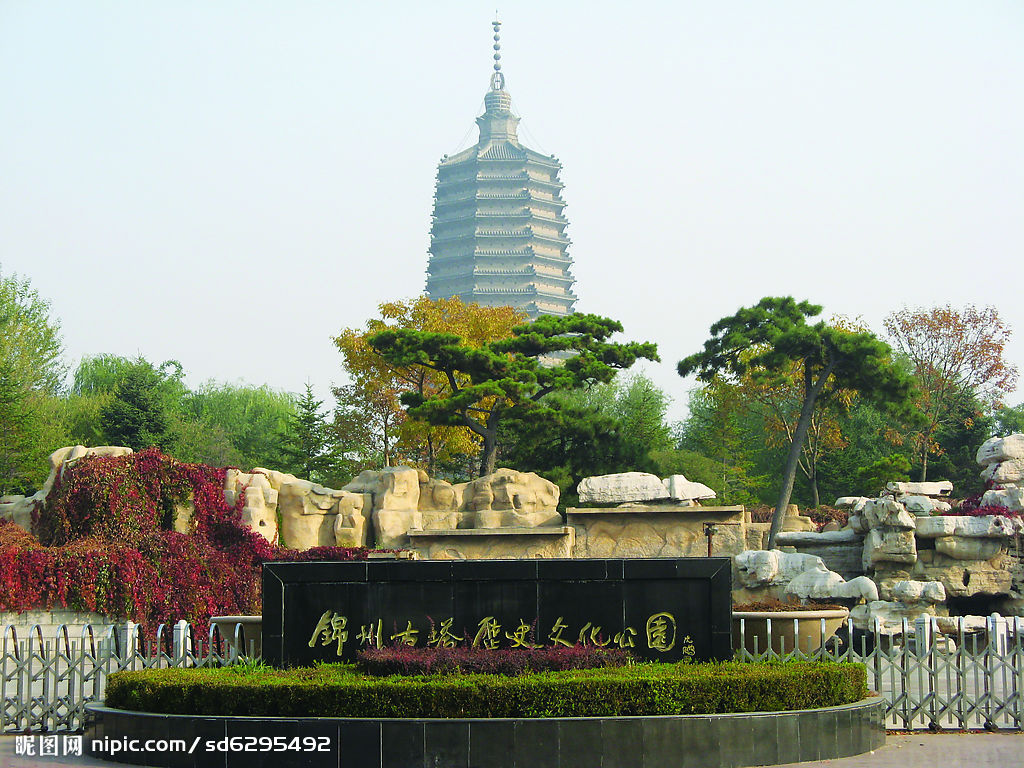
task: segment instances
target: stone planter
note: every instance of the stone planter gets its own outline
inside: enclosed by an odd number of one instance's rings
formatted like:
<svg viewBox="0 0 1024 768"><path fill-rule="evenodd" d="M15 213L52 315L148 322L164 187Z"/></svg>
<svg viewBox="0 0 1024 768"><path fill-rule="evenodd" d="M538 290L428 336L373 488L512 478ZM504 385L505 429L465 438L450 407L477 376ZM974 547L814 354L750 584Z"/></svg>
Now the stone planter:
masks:
<svg viewBox="0 0 1024 768"><path fill-rule="evenodd" d="M221 616L211 617L211 624L215 625L221 637L230 649L234 649L236 642L236 628L240 625L239 637L241 644L237 649L237 654L255 657L262 657L262 615L254 616L239 615L241 616Z"/></svg>
<svg viewBox="0 0 1024 768"><path fill-rule="evenodd" d="M96 758L111 758L106 745L139 739L139 750L119 752L114 759L125 763L172 768L250 768L266 764L279 768L407 768L411 766L513 768L543 768L547 766L686 766L690 768L719 768L830 760L872 751L885 745L885 700L878 696L854 703L813 710L692 715L550 718L484 719L266 717L203 715L169 715L112 709L98 703L87 703L86 752ZM142 751L142 741L184 740L195 752Z"/></svg>
<svg viewBox="0 0 1024 768"><path fill-rule="evenodd" d="M782 611L772 612L766 611L732 612L732 637L734 651L744 648L751 653L763 653L768 646L770 621L771 648L777 654L790 653L798 644L801 653L812 654L843 625L849 615L849 610L843 609ZM824 631L821 625L824 620Z"/></svg>

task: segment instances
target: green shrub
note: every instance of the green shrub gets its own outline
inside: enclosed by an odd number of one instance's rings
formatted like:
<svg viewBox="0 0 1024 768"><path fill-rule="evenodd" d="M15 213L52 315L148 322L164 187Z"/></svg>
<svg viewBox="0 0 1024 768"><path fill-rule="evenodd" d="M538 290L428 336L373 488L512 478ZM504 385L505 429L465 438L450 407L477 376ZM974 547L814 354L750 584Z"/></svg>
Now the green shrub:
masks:
<svg viewBox="0 0 1024 768"><path fill-rule="evenodd" d="M693 714L811 709L854 702L867 696L865 668L861 664L813 662L725 663L707 664L640 664L628 667L534 673L515 676L454 674L450 675L373 677L359 673L353 665L331 665L254 673L253 669L219 668L147 670L115 673L108 680L106 705L116 708L173 714L352 717L556 717Z"/></svg>

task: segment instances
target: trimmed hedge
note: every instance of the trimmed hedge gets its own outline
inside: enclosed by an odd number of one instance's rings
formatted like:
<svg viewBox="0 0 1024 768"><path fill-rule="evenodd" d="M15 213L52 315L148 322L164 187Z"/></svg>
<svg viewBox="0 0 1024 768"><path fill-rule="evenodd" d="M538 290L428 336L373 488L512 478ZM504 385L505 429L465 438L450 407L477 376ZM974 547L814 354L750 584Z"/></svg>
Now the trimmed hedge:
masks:
<svg viewBox="0 0 1024 768"><path fill-rule="evenodd" d="M358 672L353 665L332 665L284 670L252 667L146 670L115 673L108 678L106 706L122 709L175 714L310 717L556 717L697 714L812 709L855 702L867 696L866 669L862 664L821 662L730 662L713 664L642 664L626 667L539 673L516 676L484 675L455 675L372 677Z"/></svg>

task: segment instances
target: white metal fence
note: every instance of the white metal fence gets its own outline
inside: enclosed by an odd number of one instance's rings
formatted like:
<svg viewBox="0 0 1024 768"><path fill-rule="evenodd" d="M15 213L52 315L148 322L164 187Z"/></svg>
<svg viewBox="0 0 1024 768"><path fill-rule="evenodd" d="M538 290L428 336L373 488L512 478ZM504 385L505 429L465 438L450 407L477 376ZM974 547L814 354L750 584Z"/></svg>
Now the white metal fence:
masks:
<svg viewBox="0 0 1024 768"><path fill-rule="evenodd" d="M876 622L875 632L855 632L852 622L818 649L808 653L782 647L737 651L737 659L751 661L770 659L817 659L863 662L868 670L868 686L887 701L887 725L897 729L1021 729L1024 721L1024 619L989 618L984 631L970 631L961 619L952 634L942 634L935 619L902 625L902 632L887 636ZM181 622L172 626L161 626L152 640L144 638L137 625L127 623L97 634L87 625L76 636L66 627L59 627L54 637L45 637L37 625L24 636L13 626L4 627L0 661L0 732L79 730L83 725L85 703L103 698L107 675L120 670L164 667L221 665L237 660L242 628L236 626L234 643L224 644L213 627L208 636L197 638L188 624ZM741 621L740 632L745 637L749 629ZM825 633L823 621L817 631Z"/></svg>
<svg viewBox="0 0 1024 768"><path fill-rule="evenodd" d="M745 648L737 652L736 659L751 661L770 659L818 659L860 662L867 666L868 688L879 693L886 701L887 726L894 729L1021 729L1024 721L1024 619L990 616L982 629L976 629L962 618L943 622L943 633L936 618L908 623L905 618L895 633L885 633L877 619L873 632L857 632L850 620L843 629L813 652L756 645L753 651ZM783 624L803 624L805 633L807 621L784 620L767 629L770 635L780 636ZM825 633L825 621L815 628L819 635ZM747 634L746 622L740 622L740 633ZM792 628L795 636L801 635L799 626Z"/></svg>
<svg viewBox="0 0 1024 768"><path fill-rule="evenodd" d="M236 626L234 643L224 643L213 626L205 638L196 638L188 623L181 621L172 626L160 625L152 641L145 638L139 626L130 622L96 632L88 625L70 630L66 625L58 627L54 636L46 637L38 624L26 630L10 625L4 627L0 655L0 733L7 732L79 730L84 726L85 703L103 699L107 676L120 670L184 666L197 667L230 663L238 658L238 648L242 648L242 626Z"/></svg>

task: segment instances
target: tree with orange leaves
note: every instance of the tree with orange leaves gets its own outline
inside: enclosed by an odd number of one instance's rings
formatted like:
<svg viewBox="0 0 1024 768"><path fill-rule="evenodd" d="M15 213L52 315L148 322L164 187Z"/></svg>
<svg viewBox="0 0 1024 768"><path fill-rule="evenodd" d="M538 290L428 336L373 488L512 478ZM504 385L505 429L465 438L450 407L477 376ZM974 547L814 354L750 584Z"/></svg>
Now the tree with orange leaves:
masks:
<svg viewBox="0 0 1024 768"><path fill-rule="evenodd" d="M912 434L915 449L921 461L921 481L926 480L929 455L937 455L941 449L936 439L938 432L955 420L960 405L967 398L974 398L986 412L1001 408L1003 396L1015 390L1018 374L1017 369L1004 358L1004 351L1012 331L1000 318L994 307L977 308L971 305L959 310L947 305L942 307L907 309L892 313L885 318L885 326L895 350L910 360L920 393L916 404L924 419L924 427Z"/></svg>
<svg viewBox="0 0 1024 768"><path fill-rule="evenodd" d="M467 345L474 347L511 336L511 329L525 321L525 316L510 307L488 307L464 303L458 298L432 300L425 295L411 300L386 302L379 305L380 317L369 320L364 329L344 329L334 340L342 355L352 383L335 389L341 413L352 416L347 427L363 431L371 443L374 453L386 467L402 462L420 466L432 474L438 463L460 456L473 456L479 452L479 442L468 428L460 426L437 426L409 418L400 400L402 393L415 393L425 398L438 396L448 389L449 383L444 376L418 365L401 366L389 363L368 344L368 338L384 330L403 329L432 333L450 333L461 337Z"/></svg>

